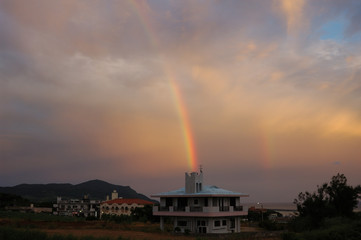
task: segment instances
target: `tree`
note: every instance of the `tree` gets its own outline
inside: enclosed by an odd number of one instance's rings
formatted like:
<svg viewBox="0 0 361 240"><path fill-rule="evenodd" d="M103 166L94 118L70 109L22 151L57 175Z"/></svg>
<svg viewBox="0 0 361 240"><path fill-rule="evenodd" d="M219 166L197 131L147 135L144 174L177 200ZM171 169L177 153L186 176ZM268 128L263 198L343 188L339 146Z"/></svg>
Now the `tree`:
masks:
<svg viewBox="0 0 361 240"><path fill-rule="evenodd" d="M329 217L335 217L340 216L345 217L349 217L353 216L353 210L357 205L360 192L361 194L361 189L360 185L354 187L347 185L347 178L342 174L338 174L335 176L333 176L329 184L325 183L321 186L317 186L317 191L313 193L305 192L304 194L303 192L299 193L298 198L294 200L301 217L309 218L311 226L318 227L324 218Z"/></svg>
<svg viewBox="0 0 361 240"><path fill-rule="evenodd" d="M358 202L359 194L361 193L361 189L360 185L353 187L347 185L347 178L342 174L338 174L333 177L329 185L326 190L329 197L329 202L333 210L333 215L338 216L344 216L349 217L353 215L353 209L357 206Z"/></svg>
<svg viewBox="0 0 361 240"><path fill-rule="evenodd" d="M138 207L132 210L131 215L133 220L136 221L141 221L145 222L149 221L154 222L158 220L158 218L154 216L153 215L152 208L153 210L153 205L146 205L143 207Z"/></svg>

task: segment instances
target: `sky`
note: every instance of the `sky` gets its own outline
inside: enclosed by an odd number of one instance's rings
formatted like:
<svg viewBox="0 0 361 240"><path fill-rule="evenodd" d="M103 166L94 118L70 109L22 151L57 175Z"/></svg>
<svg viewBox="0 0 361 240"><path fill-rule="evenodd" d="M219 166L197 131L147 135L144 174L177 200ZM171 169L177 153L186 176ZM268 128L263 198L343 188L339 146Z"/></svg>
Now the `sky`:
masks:
<svg viewBox="0 0 361 240"><path fill-rule="evenodd" d="M184 172L196 171L201 164L204 172L204 183L251 195L246 201L265 202L292 202L301 191L312 191L338 173L344 173L350 185L359 185L361 179L361 0L252 0L246 1L218 0L123 0L60 0L2 0L0 4L0 186L12 186L23 183L70 183L75 184L94 179L100 179L115 184L130 186L138 192L148 195L177 189L184 186Z"/></svg>

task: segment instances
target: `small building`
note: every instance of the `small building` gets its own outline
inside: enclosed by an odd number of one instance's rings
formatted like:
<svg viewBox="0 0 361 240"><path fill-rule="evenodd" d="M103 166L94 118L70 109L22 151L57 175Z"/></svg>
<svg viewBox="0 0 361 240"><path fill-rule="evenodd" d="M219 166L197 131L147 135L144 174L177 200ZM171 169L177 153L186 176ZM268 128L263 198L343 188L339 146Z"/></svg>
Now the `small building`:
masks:
<svg viewBox="0 0 361 240"><path fill-rule="evenodd" d="M160 216L160 228L164 231L164 217L170 217L174 223L174 229L182 232L203 233L225 233L240 232L241 217L247 215L247 211L244 211L240 201L240 197L248 197L248 194L234 192L213 186L207 186L203 185L203 173L201 169L200 173L195 172L185 173L185 187L177 190L156 194L151 196L160 198L160 206L153 206L153 215Z"/></svg>
<svg viewBox="0 0 361 240"><path fill-rule="evenodd" d="M62 199L61 197L57 197L57 203L53 205L54 210L53 213L54 215L65 216L72 216L93 217L98 217L99 215L99 207L100 201L98 200L90 200L88 196L84 196L84 198L82 199Z"/></svg>
<svg viewBox="0 0 361 240"><path fill-rule="evenodd" d="M100 204L100 217L104 214L115 215L119 215L117 216L124 215L130 215L132 210L136 208L142 208L146 205L152 205L155 203L141 199L129 199L117 198L111 200L105 201Z"/></svg>

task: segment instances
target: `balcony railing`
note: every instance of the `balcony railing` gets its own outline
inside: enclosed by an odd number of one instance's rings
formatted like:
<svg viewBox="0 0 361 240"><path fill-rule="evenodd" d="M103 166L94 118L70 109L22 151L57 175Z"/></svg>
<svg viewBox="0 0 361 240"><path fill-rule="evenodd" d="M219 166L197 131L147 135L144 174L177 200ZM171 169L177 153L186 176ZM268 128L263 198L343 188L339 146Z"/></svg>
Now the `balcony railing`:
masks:
<svg viewBox="0 0 361 240"><path fill-rule="evenodd" d="M174 206L173 211L180 212L185 212L186 211L186 207L175 207Z"/></svg>
<svg viewBox="0 0 361 240"><path fill-rule="evenodd" d="M219 212L230 212L243 211L243 206L230 206L214 207L194 206L179 207L173 206L154 206L154 211L169 212Z"/></svg>
<svg viewBox="0 0 361 240"><path fill-rule="evenodd" d="M243 211L243 206L234 206L233 209L235 211Z"/></svg>
<svg viewBox="0 0 361 240"><path fill-rule="evenodd" d="M159 211L169 211L169 207L160 206L159 209Z"/></svg>
<svg viewBox="0 0 361 240"><path fill-rule="evenodd" d="M228 212L230 210L229 206L225 206L221 207L220 205L219 210L221 212Z"/></svg>
<svg viewBox="0 0 361 240"><path fill-rule="evenodd" d="M190 208L190 212L203 212L203 207L197 206L191 206Z"/></svg>

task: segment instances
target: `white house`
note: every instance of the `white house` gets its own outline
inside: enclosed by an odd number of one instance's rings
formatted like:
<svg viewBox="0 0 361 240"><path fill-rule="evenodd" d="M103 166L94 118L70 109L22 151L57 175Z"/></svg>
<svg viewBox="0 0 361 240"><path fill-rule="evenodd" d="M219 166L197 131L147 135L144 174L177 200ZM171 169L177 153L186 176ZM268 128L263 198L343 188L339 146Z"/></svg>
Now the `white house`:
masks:
<svg viewBox="0 0 361 240"><path fill-rule="evenodd" d="M88 196L87 195L82 199L62 199L61 197L57 197L57 203L52 205L54 209L53 213L54 215L67 216L71 216L98 217L100 200L90 200Z"/></svg>
<svg viewBox="0 0 361 240"><path fill-rule="evenodd" d="M195 172L189 173L185 173L185 187L177 190L156 194L151 196L160 198L160 206L153 206L153 215L160 216L160 228L164 230L164 217L171 217L174 221L174 228L183 232L187 231L195 233L225 233L240 232L240 222L242 216L246 216L247 212L243 210L240 200L241 197L248 197L248 194L234 192L213 186L207 186L203 185L203 173L201 170L200 173Z"/></svg>

